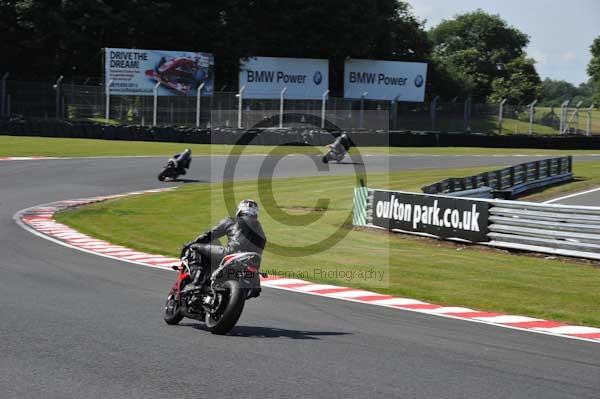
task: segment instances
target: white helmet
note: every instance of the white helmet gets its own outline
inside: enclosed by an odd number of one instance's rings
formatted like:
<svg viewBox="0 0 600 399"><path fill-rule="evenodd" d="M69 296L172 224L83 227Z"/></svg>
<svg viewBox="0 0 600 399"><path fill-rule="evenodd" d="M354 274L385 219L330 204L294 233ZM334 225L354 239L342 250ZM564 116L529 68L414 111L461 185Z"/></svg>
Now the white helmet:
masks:
<svg viewBox="0 0 600 399"><path fill-rule="evenodd" d="M239 204L236 212L236 216L245 215L247 216L258 217L259 212L259 208L257 202L253 200L249 199L244 199L246 200L242 200Z"/></svg>

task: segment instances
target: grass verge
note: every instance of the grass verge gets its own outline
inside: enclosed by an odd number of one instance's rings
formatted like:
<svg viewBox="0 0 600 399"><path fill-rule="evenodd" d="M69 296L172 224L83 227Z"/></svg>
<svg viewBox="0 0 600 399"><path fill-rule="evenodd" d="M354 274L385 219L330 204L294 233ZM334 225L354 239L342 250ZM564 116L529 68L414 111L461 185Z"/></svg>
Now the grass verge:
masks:
<svg viewBox="0 0 600 399"><path fill-rule="evenodd" d="M0 136L0 157L9 156L85 157L98 156L169 156L187 147L191 148L194 155L229 155L235 146L215 144L213 145L174 143L81 139L34 137ZM556 150L534 149L459 147L363 147L359 149L361 154L380 155L507 155L515 154L534 155L575 155L600 154L600 150ZM246 146L243 154L267 154L272 153L279 154L298 153L315 154L315 147L273 146Z"/></svg>
<svg viewBox="0 0 600 399"><path fill-rule="evenodd" d="M353 176L332 176L325 178L295 178L237 182L231 187L237 200L247 197L259 198L263 211L261 217L269 242L263 262L263 270L295 276L317 282L349 286L442 304L531 316L600 327L600 289L600 268L583 262L513 254L477 246L462 246L440 241L367 230L354 230L346 224L352 208L352 188L355 184ZM58 220L88 234L139 250L176 256L182 243L187 241L228 213L222 184L184 186L172 192L132 197L87 206L57 215ZM484 168L413 171L368 176L368 185L374 187L417 191L420 186L452 175L461 176L481 172ZM580 179L599 182L600 162L586 162L577 166L576 173ZM315 206L316 198L326 198L330 201L326 210ZM347 277L353 271L362 271L370 275ZM338 241L334 244L323 242L330 236ZM271 191L272 199L266 196Z"/></svg>

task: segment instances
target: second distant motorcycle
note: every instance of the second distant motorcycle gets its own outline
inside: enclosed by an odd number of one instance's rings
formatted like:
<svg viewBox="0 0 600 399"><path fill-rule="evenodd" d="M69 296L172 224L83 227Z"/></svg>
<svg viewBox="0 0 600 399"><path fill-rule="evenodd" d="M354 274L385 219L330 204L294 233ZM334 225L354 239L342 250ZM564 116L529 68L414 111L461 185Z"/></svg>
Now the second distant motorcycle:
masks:
<svg viewBox="0 0 600 399"><path fill-rule="evenodd" d="M347 135L344 133L336 138L336 140L331 144L327 145L329 151L323 156L322 161L323 163L327 163L334 160L339 163L343 160L350 147L350 141Z"/></svg>
<svg viewBox="0 0 600 399"><path fill-rule="evenodd" d="M175 180L181 175L185 175L190 166L192 158L192 153L190 149L185 149L184 152L176 154L171 158L168 161L161 172L158 176L158 181L164 181L167 179Z"/></svg>

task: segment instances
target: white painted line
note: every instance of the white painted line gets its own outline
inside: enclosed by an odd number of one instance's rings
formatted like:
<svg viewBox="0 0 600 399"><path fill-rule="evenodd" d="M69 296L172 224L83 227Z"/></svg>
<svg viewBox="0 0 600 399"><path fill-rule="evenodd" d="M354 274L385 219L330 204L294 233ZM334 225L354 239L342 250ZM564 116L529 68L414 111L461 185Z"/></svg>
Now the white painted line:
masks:
<svg viewBox="0 0 600 399"><path fill-rule="evenodd" d="M311 284L307 282L302 280L296 279L287 279L283 278L285 279L279 279L265 282L272 286L286 285L291 284L298 284L302 283L309 284Z"/></svg>
<svg viewBox="0 0 600 399"><path fill-rule="evenodd" d="M450 313L461 313L474 312L474 310L468 308L460 307L440 307L442 308L428 309L422 309L421 311L425 312L426 313L441 314Z"/></svg>
<svg viewBox="0 0 600 399"><path fill-rule="evenodd" d="M136 254L123 256L124 259L133 260L138 260L142 259L150 257L149 256L149 254L142 253L138 252L134 253Z"/></svg>
<svg viewBox="0 0 600 399"><path fill-rule="evenodd" d="M536 321L545 321L543 320L529 317L512 315L499 315L501 316L483 317L476 317L475 319L486 322L491 323L497 323L501 324L510 323L516 323Z"/></svg>
<svg viewBox="0 0 600 399"><path fill-rule="evenodd" d="M340 298L354 298L366 296L369 296L380 295L375 293L366 291L358 290L351 290L353 291L348 291L336 292L325 294L326 296L330 296Z"/></svg>
<svg viewBox="0 0 600 399"><path fill-rule="evenodd" d="M134 259L140 262L147 263L145 262L154 263L164 261L168 261L168 259L163 257L159 255L155 256L148 256L144 258Z"/></svg>
<svg viewBox="0 0 600 399"><path fill-rule="evenodd" d="M307 291L305 292L311 291L327 289L338 288L337 286L322 284L310 284L308 285L294 288L300 291Z"/></svg>
<svg viewBox="0 0 600 399"><path fill-rule="evenodd" d="M424 304L424 302L418 300L407 298L391 298L389 299L385 299L373 301L371 303L384 306L399 306L419 304Z"/></svg>
<svg viewBox="0 0 600 399"><path fill-rule="evenodd" d="M539 327L534 329L538 330L550 332L557 334L589 334L600 333L600 329L591 327L581 326L558 326L560 327L545 328Z"/></svg>
<svg viewBox="0 0 600 399"><path fill-rule="evenodd" d="M465 311L472 311L472 309L456 307L439 307L439 309L447 309L448 313L441 312L435 313L429 312L429 309L401 309L405 311L415 313L424 313L446 318L462 321L467 321L526 332L541 334L581 341L596 343L600 342L600 339L581 337L567 334L595 333L598 329L580 326L563 326L551 328L531 328L507 325L501 323L514 323L534 321L547 321L529 317L508 315L489 317L465 318L452 314L458 310ZM344 287L334 287L350 291L344 291L345 295L340 292L337 296L322 294L310 290L302 292L295 288L284 286L290 284L300 284L301 287L318 285L306 281L294 279L263 280L263 286L299 293L358 303L365 305L376 305L390 308L399 309L396 305L423 304L423 302L406 298L392 298L373 301L364 301L357 299L362 296L383 295L361 290L350 290ZM16 213L13 218L19 226L37 236L72 249L79 250L91 254L124 262L165 270L172 270L169 266L179 264L180 260L167 258L163 261L142 263L138 260L130 260L101 253L96 250L90 250L67 243L37 231L21 219L27 212L31 212L32 207ZM114 245L97 240L106 247ZM154 257L148 253L148 257Z"/></svg>
<svg viewBox="0 0 600 399"><path fill-rule="evenodd" d="M113 256L117 253L121 252L127 249L127 248L122 247L118 246L108 246L110 247L102 248L92 248L92 250L98 252L107 254Z"/></svg>
<svg viewBox="0 0 600 399"><path fill-rule="evenodd" d="M567 199L592 193L598 191L600 191L600 187L597 188L581 192L568 195L561 197L556 198L543 202L545 204L549 204L561 201Z"/></svg>

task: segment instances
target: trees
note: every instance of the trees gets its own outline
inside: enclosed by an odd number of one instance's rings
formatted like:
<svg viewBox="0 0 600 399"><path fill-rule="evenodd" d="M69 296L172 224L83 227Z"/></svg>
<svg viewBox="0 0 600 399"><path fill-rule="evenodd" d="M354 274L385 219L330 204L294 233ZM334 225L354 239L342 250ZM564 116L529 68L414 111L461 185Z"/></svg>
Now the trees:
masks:
<svg viewBox="0 0 600 399"><path fill-rule="evenodd" d="M547 78L542 83L540 93L540 104L546 106L560 106L563 102L567 100L571 101L571 104L577 104L580 100L586 105L590 104L592 100L594 84L591 79L586 83L583 83L576 87L576 86L568 82L560 80L560 81Z"/></svg>
<svg viewBox="0 0 600 399"><path fill-rule="evenodd" d="M332 74L341 75L345 57L426 61L432 47L421 24L411 13L409 7L405 2L393 0L358 0L350 2L340 0L205 0L200 3L192 3L182 0L50 0L46 1L22 0L5 0L0 2L0 26L3 32L3 39L0 43L4 54L15 55L8 60L14 76L25 78L54 78L61 74L79 76L101 76L101 47L115 47L203 51L215 53L217 78L221 84L236 85L239 59L253 55L266 56L332 58Z"/></svg>
<svg viewBox="0 0 600 399"><path fill-rule="evenodd" d="M540 85L541 81L535 69L535 61L524 56L520 56L506 64L504 73L500 74L500 76L492 80L492 92L489 98L490 102L500 102L504 99L508 99L508 103L518 103L523 101L529 103L537 98L540 93Z"/></svg>
<svg viewBox="0 0 600 399"><path fill-rule="evenodd" d="M490 15L480 10L460 15L452 19L443 21L429 32L433 45L433 60L459 83L461 97L471 96L477 100L484 101L492 95L495 100L503 95L514 96L521 94L533 97L539 85L539 78L532 61L524 57L524 49L529 41L527 35L510 26L497 15ZM511 84L517 84L518 88L513 88Z"/></svg>
<svg viewBox="0 0 600 399"><path fill-rule="evenodd" d="M593 85L593 100L596 105L600 104L600 36L595 39L590 47L592 58L588 64L587 71Z"/></svg>

